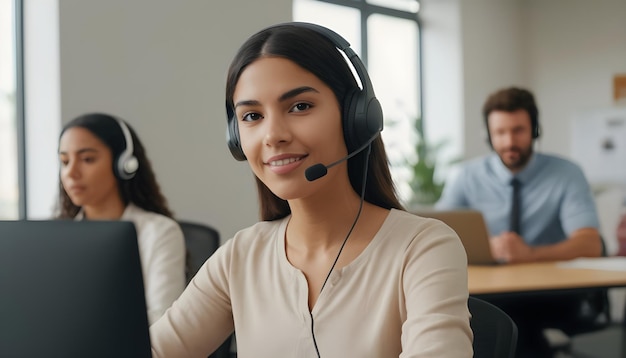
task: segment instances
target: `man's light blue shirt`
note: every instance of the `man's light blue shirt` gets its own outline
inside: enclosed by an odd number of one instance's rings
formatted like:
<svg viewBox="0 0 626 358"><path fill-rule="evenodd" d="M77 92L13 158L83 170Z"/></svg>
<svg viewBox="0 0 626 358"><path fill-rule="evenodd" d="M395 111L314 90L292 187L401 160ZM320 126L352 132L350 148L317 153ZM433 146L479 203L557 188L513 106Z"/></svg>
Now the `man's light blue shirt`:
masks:
<svg viewBox="0 0 626 358"><path fill-rule="evenodd" d="M436 209L445 210L463 208L475 209L482 212L492 237L508 230L512 199L512 187L510 183L514 176L521 181L521 230L520 234L530 246L553 244L567 239L570 234L581 228L599 228L599 221L591 189L581 169L575 163L559 157L538 153L534 153L525 168L514 175L502 162L496 153L464 163L455 177L448 180L441 198L436 205Z"/></svg>

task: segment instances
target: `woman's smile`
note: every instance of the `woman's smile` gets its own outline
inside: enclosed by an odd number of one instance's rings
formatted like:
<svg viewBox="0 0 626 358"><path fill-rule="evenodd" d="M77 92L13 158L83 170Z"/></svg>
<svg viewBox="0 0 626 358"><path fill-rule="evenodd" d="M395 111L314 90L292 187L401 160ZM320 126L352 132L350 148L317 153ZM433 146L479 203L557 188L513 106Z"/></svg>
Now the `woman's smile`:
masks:
<svg viewBox="0 0 626 358"><path fill-rule="evenodd" d="M302 159L306 158L306 156L287 156L289 157L281 156L273 157L264 164L269 167L271 171L277 174L285 174L290 172L294 170L302 164Z"/></svg>

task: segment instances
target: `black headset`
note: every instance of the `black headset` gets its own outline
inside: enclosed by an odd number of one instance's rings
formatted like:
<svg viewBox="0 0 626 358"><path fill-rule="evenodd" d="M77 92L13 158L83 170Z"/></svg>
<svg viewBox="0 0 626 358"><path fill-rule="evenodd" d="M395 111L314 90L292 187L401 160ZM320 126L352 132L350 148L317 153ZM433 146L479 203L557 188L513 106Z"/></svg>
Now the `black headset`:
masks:
<svg viewBox="0 0 626 358"><path fill-rule="evenodd" d="M351 49L348 41L335 32L325 27L316 24L301 22L291 22L271 26L262 31L286 25L300 27L312 30L328 39L340 50L344 53L354 67L363 89L356 89L347 93L344 99L342 120L344 137L348 152L352 152L372 141L383 130L383 115L381 105L375 96L373 87L365 66L356 53ZM226 106L227 118L227 144L234 158L240 161L247 160L241 146L236 115L234 109L227 102Z"/></svg>
<svg viewBox="0 0 626 358"><path fill-rule="evenodd" d="M122 180L128 180L134 177L139 167L138 159L133 155L134 147L131 132L122 119L116 119L123 133L125 141L125 148L116 159L114 163L114 172L117 177Z"/></svg>
<svg viewBox="0 0 626 358"><path fill-rule="evenodd" d="M531 115L532 136L533 139L538 139L541 133L539 124L538 119L538 114L534 114L536 115Z"/></svg>

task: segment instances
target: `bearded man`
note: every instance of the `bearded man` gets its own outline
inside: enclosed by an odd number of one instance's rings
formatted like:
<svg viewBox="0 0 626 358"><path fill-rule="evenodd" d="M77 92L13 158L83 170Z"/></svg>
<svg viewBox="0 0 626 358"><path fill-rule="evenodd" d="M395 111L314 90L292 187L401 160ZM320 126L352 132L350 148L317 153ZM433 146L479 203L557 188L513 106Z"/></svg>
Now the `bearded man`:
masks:
<svg viewBox="0 0 626 358"><path fill-rule="evenodd" d="M440 210L466 208L481 211L491 234L490 243L494 258L503 263L515 263L566 260L582 257L596 257L602 255L603 247L599 231L599 221L591 189L580 167L567 159L534 151L534 143L540 135L537 105L531 92L523 88L512 87L499 90L489 96L483 106L483 114L488 135L488 141L494 152L486 156L470 160L462 164L456 176L448 180L441 198L435 206ZM587 295L562 294L549 296L527 296L517 299L513 297L492 302L499 306L517 322L519 330L519 356L541 357L550 355L549 348L542 334L543 328L567 327L576 316L583 302L588 299Z"/></svg>

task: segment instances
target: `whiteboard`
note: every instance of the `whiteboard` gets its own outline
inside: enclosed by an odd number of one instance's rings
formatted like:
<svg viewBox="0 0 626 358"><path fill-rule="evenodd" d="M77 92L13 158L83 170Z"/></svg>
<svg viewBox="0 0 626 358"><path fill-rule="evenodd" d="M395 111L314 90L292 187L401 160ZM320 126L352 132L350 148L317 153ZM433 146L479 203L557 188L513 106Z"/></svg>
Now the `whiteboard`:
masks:
<svg viewBox="0 0 626 358"><path fill-rule="evenodd" d="M572 159L580 165L590 183L595 184L606 184L610 183L626 185L626 107L610 107L598 109L592 109L580 111L573 115L572 123L571 150Z"/></svg>

